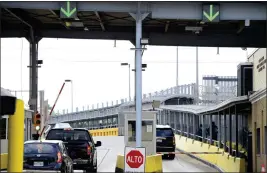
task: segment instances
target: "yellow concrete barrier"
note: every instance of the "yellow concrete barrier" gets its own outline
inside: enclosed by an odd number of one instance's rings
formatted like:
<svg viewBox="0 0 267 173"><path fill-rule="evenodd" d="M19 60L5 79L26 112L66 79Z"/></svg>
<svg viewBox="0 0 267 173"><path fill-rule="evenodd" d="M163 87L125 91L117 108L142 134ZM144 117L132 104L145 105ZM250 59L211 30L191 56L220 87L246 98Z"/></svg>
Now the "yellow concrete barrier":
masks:
<svg viewBox="0 0 267 173"><path fill-rule="evenodd" d="M0 170L7 169L8 158L8 154L7 153L3 153L2 155L1 153L0 162L1 160Z"/></svg>
<svg viewBox="0 0 267 173"><path fill-rule="evenodd" d="M107 129L103 129L89 130L89 132L90 132L92 136L118 136L118 128L105 128Z"/></svg>
<svg viewBox="0 0 267 173"><path fill-rule="evenodd" d="M176 146L177 148L186 152L221 152L224 154L195 154L194 156L198 157L199 158L216 166L225 172L244 172L246 171L245 167L245 159L236 158L229 155L229 153L223 152L223 149L219 149L218 147L205 143L188 138L178 135L176 135Z"/></svg>
<svg viewBox="0 0 267 173"><path fill-rule="evenodd" d="M162 161L162 155L156 154L158 155L151 155L146 157L145 169L145 173L146 172L156 173L163 172ZM124 171L124 156L122 155L118 155L116 164L115 173L123 173Z"/></svg>

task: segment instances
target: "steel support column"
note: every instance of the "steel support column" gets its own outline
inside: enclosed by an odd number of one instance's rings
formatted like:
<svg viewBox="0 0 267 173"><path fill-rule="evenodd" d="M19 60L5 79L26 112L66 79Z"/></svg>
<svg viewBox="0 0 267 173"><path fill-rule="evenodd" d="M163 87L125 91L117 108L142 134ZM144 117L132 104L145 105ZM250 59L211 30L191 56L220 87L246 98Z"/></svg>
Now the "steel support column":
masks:
<svg viewBox="0 0 267 173"><path fill-rule="evenodd" d="M218 127L219 125L218 130L218 147L221 148L221 115L219 111L218 112Z"/></svg>
<svg viewBox="0 0 267 173"><path fill-rule="evenodd" d="M189 131L190 127L189 125L190 123L189 124L190 118L190 114L188 113L186 113L186 116L187 120L186 118L187 122L187 137L191 137L189 135L190 129Z"/></svg>
<svg viewBox="0 0 267 173"><path fill-rule="evenodd" d="M174 120L174 124L175 134L177 131L177 112L173 112Z"/></svg>
<svg viewBox="0 0 267 173"><path fill-rule="evenodd" d="M228 151L231 156L232 154L232 117L231 106L229 109L229 151Z"/></svg>
<svg viewBox="0 0 267 173"><path fill-rule="evenodd" d="M195 134L196 136L196 114L192 114L193 122L193 139L196 139Z"/></svg>
<svg viewBox="0 0 267 173"><path fill-rule="evenodd" d="M225 153L227 148L226 141L227 135L226 137L227 133L227 129L226 124L227 121L226 120L226 112L224 109L223 113L224 117L224 137L223 141L224 145L223 145Z"/></svg>
<svg viewBox="0 0 267 173"><path fill-rule="evenodd" d="M212 113L210 116L209 114L209 123L210 137L210 144L212 145L213 140L212 137L213 136L212 131L212 115L213 117Z"/></svg>
<svg viewBox="0 0 267 173"><path fill-rule="evenodd" d="M205 127L204 123L205 115L202 115L202 142L205 142Z"/></svg>
<svg viewBox="0 0 267 173"><path fill-rule="evenodd" d="M28 39L28 40L30 44L30 63L29 67L30 81L29 103L30 109L34 111L35 114L37 112L38 104L38 67L37 69L38 61L38 44L39 40L34 36L34 32L31 28L30 32L30 36Z"/></svg>
<svg viewBox="0 0 267 173"><path fill-rule="evenodd" d="M239 153L238 148L238 142L239 144L238 135L238 115L236 105L235 105L234 109L235 107L235 124L236 128L235 131L236 135L236 139L235 144L236 142L235 148L236 152L235 156L238 157L239 156L238 153Z"/></svg>

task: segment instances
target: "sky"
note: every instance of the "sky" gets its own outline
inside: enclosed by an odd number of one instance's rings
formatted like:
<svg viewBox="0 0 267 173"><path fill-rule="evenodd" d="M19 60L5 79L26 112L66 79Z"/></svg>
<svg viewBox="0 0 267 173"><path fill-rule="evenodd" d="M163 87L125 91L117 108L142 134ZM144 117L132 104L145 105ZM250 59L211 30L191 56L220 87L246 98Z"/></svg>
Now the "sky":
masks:
<svg viewBox="0 0 267 173"><path fill-rule="evenodd" d="M116 47L114 47L114 41L110 40L47 39L40 40L38 58L44 62L38 70L38 90L44 90L45 94L45 99L48 99L50 105L53 105L64 80L69 79L73 81L73 97L74 112L77 106L80 111L88 106L91 108L92 104L96 105L113 101L128 98L129 92L129 78L128 67L121 66L121 63L126 62L131 64L132 69L134 66L134 51L129 49L134 47L129 41L116 41ZM27 40L20 38L5 39L1 38L1 87L12 90L29 90L29 51L29 44ZM170 46L148 46L143 55L142 61L147 64L147 69L142 74L143 83L142 92L147 93L158 91L172 87L176 85L176 47ZM201 86L203 75L232 76L237 76L237 65L241 62L247 61L247 54L250 54L254 49L253 47L244 52L241 48L220 48L219 55L217 55L217 48L198 47L199 57L199 82ZM178 69L179 79L179 85L195 83L196 79L196 47L179 47L178 52L179 65ZM66 83L57 104L55 108L56 112L65 109L71 110L71 83ZM24 100L25 104L28 104L29 92L17 92L17 97ZM131 95L134 96L134 72L131 71Z"/></svg>

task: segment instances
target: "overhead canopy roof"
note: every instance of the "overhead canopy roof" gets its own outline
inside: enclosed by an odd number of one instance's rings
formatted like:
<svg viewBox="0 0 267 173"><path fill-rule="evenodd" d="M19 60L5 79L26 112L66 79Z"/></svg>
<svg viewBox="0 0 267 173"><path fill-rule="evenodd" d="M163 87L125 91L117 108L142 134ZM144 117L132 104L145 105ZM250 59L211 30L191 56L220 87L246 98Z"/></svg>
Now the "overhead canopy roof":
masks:
<svg viewBox="0 0 267 173"><path fill-rule="evenodd" d="M266 17L266 11L264 2L254 2L250 3L244 2L213 2L220 5L220 21L215 23L201 23L202 19L202 6L205 2L142 2L141 11L150 14L143 20L143 37L149 38L149 45L156 45L183 46L245 47L265 47ZM2 2L0 4L3 8L1 21L2 23L2 37L27 37L29 34L29 25L34 28L36 35L42 38L63 38L129 40L133 43L135 42L135 21L129 12L134 13L136 10L137 2L76 2L77 10L77 18L72 20L65 21L60 18L60 12L61 2L52 1L36 2ZM188 26L195 27L203 27L199 34L184 29ZM250 18L249 26L245 27L243 21ZM25 21L23 23L19 19Z"/></svg>
<svg viewBox="0 0 267 173"><path fill-rule="evenodd" d="M194 114L207 114L216 112L220 111L225 108L235 104L237 104L249 102L249 100L248 96L241 96L239 97L234 97L223 102L219 104L215 105L201 106L203 105L164 105L160 106L160 109L164 109L181 112L186 112Z"/></svg>

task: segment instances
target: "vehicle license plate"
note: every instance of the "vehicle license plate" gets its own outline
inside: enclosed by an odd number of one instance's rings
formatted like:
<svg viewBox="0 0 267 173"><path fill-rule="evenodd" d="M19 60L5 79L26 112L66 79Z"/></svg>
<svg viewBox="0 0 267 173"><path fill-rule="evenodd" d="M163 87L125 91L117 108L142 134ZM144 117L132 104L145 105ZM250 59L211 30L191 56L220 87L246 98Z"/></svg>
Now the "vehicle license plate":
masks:
<svg viewBox="0 0 267 173"><path fill-rule="evenodd" d="M34 162L34 166L40 166L38 167L43 166L44 166L44 163L42 162Z"/></svg>

